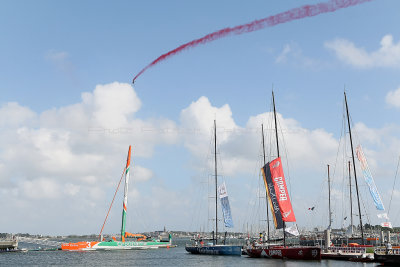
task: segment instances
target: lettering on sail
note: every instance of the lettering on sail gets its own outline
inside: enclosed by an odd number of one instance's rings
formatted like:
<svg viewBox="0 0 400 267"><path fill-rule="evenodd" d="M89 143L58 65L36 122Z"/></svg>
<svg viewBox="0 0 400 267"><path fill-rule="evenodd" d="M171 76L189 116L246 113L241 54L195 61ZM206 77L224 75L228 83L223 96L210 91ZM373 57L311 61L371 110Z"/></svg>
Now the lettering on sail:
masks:
<svg viewBox="0 0 400 267"><path fill-rule="evenodd" d="M269 184L268 186L269 188L269 192L270 196L274 211L279 211L279 205L277 201L275 200L277 199L276 194L272 193L274 192L274 186L273 184Z"/></svg>
<svg viewBox="0 0 400 267"><path fill-rule="evenodd" d="M284 183L282 177L275 177L274 179L277 185L278 185L279 193L279 200L282 201L286 201L287 199L287 193L285 189Z"/></svg>

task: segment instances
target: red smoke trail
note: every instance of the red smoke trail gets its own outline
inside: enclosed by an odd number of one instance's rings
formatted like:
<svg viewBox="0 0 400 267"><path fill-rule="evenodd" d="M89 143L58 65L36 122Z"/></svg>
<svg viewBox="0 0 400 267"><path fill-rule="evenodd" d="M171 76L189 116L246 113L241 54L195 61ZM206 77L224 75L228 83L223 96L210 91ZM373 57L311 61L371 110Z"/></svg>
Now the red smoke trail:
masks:
<svg viewBox="0 0 400 267"><path fill-rule="evenodd" d="M373 1L371 0L331 0L327 2L311 5L307 5L296 8L265 18L231 28L229 27L209 34L205 36L182 45L160 56L144 68L133 78L133 82L144 72L149 68L168 58L177 54L186 49L195 47L201 44L205 44L212 41L234 34L238 35L263 29L263 28L270 27L292 21L321 14L335 11L339 9L345 8L366 2Z"/></svg>

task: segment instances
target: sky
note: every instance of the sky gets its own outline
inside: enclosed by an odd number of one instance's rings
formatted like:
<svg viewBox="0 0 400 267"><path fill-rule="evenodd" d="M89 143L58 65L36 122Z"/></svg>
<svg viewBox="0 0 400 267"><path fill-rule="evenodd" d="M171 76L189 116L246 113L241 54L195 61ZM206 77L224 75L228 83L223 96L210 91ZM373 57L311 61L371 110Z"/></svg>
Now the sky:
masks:
<svg viewBox="0 0 400 267"><path fill-rule="evenodd" d="M61 235L99 233L125 164L128 147L132 145L132 174L129 188L127 229L133 233L163 229L195 231L202 229L211 230L213 185L212 136L213 120L217 120L218 165L220 182L226 182L235 226L231 231L246 231L248 227L258 230L265 229L265 199L259 172L262 163L261 124L265 125L268 160L276 156L271 113L271 90L275 93L279 133L284 170L299 228L327 227L327 163L331 167L333 227L347 226L349 213L347 161L351 158L348 137L343 129L343 91L347 93L355 146L361 144L392 224L399 226L400 184L394 179L400 154L400 47L399 18L400 2L392 0L375 0L329 13L293 21L245 34L229 36L182 52L147 70L132 84L133 76L159 56L183 44L223 28L244 24L304 5L320 3L324 1L200 1L18 1L3 0L0 4L0 91L0 218L1 232ZM357 176L362 200L363 222L378 224L382 222L378 217L356 158ZM120 189L105 228L105 233L118 233L121 225L122 193Z"/></svg>

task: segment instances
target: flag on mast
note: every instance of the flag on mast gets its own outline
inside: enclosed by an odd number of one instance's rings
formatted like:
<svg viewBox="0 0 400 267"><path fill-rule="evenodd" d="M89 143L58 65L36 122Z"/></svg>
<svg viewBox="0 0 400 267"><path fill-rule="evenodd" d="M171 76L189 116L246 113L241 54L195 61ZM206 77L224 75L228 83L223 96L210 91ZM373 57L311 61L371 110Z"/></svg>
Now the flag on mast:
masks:
<svg viewBox="0 0 400 267"><path fill-rule="evenodd" d="M223 182L218 188L219 196L221 203L224 219L225 228L226 227L231 228L235 227L233 225L233 221L227 192L225 182Z"/></svg>

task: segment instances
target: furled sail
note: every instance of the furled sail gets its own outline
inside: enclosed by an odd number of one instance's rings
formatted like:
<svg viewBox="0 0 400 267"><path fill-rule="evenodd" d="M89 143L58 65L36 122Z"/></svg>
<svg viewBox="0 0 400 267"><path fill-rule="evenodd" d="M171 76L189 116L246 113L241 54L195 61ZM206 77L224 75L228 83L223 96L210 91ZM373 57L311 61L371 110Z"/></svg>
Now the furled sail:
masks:
<svg viewBox="0 0 400 267"><path fill-rule="evenodd" d="M296 221L295 217L290 200L285 180L280 157L266 164L262 169L264 181L268 196L268 200L271 208L274 220L275 228L279 229L283 228L283 222L294 222Z"/></svg>
<svg viewBox="0 0 400 267"><path fill-rule="evenodd" d="M369 191L373 199L376 209L380 210L384 210L384 206L379 193L376 186L373 178L369 168L361 146L362 145L358 145L356 149L356 152L358 160L359 160L365 181L368 185Z"/></svg>
<svg viewBox="0 0 400 267"><path fill-rule="evenodd" d="M126 219L127 205L128 193L128 189L130 173L130 169L131 151L131 146L129 146L128 154L127 159L125 170L125 180L124 195L123 202L122 221L121 232L121 236L123 243L125 240L125 235Z"/></svg>
<svg viewBox="0 0 400 267"><path fill-rule="evenodd" d="M218 188L219 197L221 202L222 209L224 218L224 221L225 227L232 228L234 227L230 208L228 196L225 184L225 182L223 182Z"/></svg>

